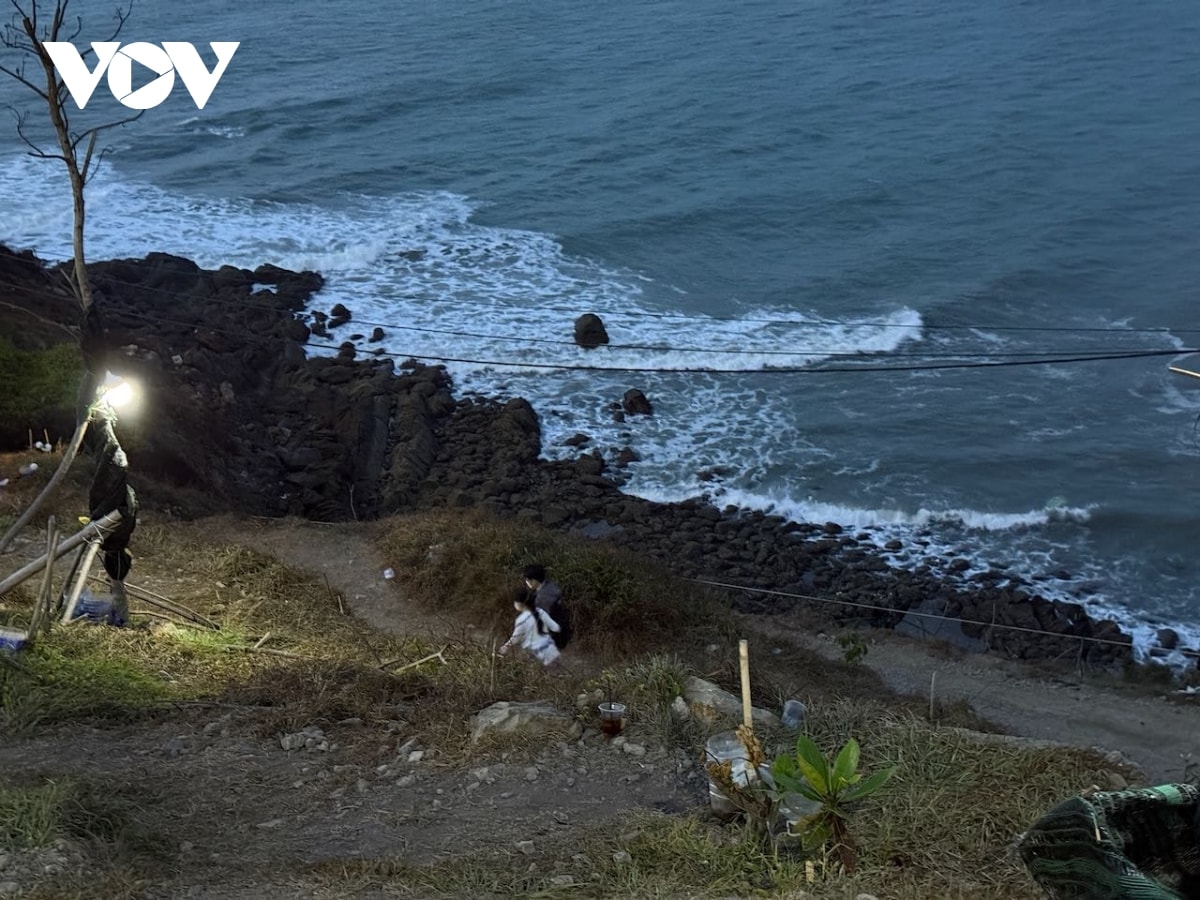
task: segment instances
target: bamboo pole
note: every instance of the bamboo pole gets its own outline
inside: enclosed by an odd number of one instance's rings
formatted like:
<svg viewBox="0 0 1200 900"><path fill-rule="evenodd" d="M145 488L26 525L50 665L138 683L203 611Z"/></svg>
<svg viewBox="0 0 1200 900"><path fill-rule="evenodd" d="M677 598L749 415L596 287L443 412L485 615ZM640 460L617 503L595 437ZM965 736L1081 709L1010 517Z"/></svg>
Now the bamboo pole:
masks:
<svg viewBox="0 0 1200 900"><path fill-rule="evenodd" d="M89 572L102 543L99 539L91 541L85 554L79 574L63 614L62 623L66 624L70 622L79 598L87 580Z"/></svg>
<svg viewBox="0 0 1200 900"><path fill-rule="evenodd" d="M752 729L752 713L749 668L748 641L742 638L739 642L739 653L743 718L743 724L748 729Z"/></svg>
<svg viewBox="0 0 1200 900"><path fill-rule="evenodd" d="M52 602L52 574L59 537L55 516L50 516L47 525L47 547L46 560L43 581L36 599L30 623L29 634L31 639L44 625L48 626L50 622L50 610Z"/></svg>
<svg viewBox="0 0 1200 900"><path fill-rule="evenodd" d="M55 551L56 557L60 557L80 546L91 534L100 540L113 530L122 518L120 511L115 510L100 519L88 524L75 534L59 543ZM0 595L5 593L23 582L43 568L47 555L43 554L14 573L0 583Z"/></svg>
<svg viewBox="0 0 1200 900"><path fill-rule="evenodd" d="M14 538L30 521L66 475L79 450L90 421L90 408L89 416L80 421L57 469L43 489L0 540L0 553L7 551ZM1 593L7 588L0 588Z"/></svg>

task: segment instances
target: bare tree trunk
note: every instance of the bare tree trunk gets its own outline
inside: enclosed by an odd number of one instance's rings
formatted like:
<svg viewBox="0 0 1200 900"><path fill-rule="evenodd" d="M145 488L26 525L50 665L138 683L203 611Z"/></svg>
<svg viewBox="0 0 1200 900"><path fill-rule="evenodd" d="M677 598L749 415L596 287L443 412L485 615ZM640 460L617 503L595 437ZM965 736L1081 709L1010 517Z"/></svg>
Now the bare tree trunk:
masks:
<svg viewBox="0 0 1200 900"><path fill-rule="evenodd" d="M69 177L73 199L73 247L74 267L73 285L83 313L86 314L92 303L92 296L87 275L84 245L85 217L86 212L84 188L96 141L96 130L91 132L87 150L81 166L77 153L77 141L73 141L63 107L63 85L50 58L37 34L36 27L29 17L25 17L23 25L45 75L49 114ZM65 2L56 6L50 34L51 39L57 39L65 14Z"/></svg>

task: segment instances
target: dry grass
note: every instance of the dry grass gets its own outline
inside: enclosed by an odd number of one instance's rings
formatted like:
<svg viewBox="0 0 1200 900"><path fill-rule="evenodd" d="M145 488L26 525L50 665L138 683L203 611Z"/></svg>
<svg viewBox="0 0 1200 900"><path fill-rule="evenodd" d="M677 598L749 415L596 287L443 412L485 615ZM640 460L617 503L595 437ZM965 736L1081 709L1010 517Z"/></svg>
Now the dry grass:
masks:
<svg viewBox="0 0 1200 900"><path fill-rule="evenodd" d="M779 897L852 898L861 892L901 900L926 900L931 897L982 900L1031 900L1042 897L1011 850L1018 834L1051 805L1095 783L1103 783L1113 767L1092 750L1030 750L1018 744L982 743L955 729L938 729L877 703L839 701L814 709L811 732L828 752L852 734L862 742L865 772L896 764L897 775L858 810L850 825L862 851L859 870L849 877L819 859L810 883L802 857L772 850L737 823L722 825L701 811L675 818L650 813L561 838L547 837L531 855L463 857L426 867L401 858L328 863L314 869L317 875L344 890L382 889L401 897L487 897L518 896L704 898L739 896Z"/></svg>
<svg viewBox="0 0 1200 900"><path fill-rule="evenodd" d="M737 689L736 620L720 600L601 543L574 540L523 524L436 513L395 519L385 531L384 550L414 601L507 631L513 614L505 601L525 564L540 561L563 586L576 617L580 653L597 664L556 676L511 658L498 666L488 644L465 636L436 646L415 638L384 635L342 611L324 580L296 573L273 558L219 542L181 542L167 525L140 526L134 541L142 572L170 573L182 587L175 599L222 623L220 632L180 624L130 629L59 627L21 658L23 670L0 665L0 728L6 732L80 720L103 724L147 715L187 717L187 702L230 704L246 709L262 735L354 719L419 735L450 765L476 764L505 748L498 742L469 745L469 714L497 700L550 699L570 710L579 691L596 690L625 702L654 739L699 755L705 735L694 722L680 722L668 709L686 675L699 674ZM897 765L895 778L865 803L851 824L861 848L861 869L851 879L821 868L808 884L801 859L775 855L736 824L721 825L701 811L680 818L656 815L598 827L541 845L532 857L461 856L452 863L420 866L396 858L330 863L291 876L315 880L337 897L375 886L394 896L719 897L737 896L843 898L862 892L904 900L951 897L1014 900L1040 896L1009 849L1018 833L1054 803L1106 778L1114 767L1089 750L1031 750L1019 745L981 743L923 720L928 710L892 699L869 669L757 640L753 643L756 703L777 709L784 698L798 697L809 706L808 731L827 752L853 736L862 744L864 771ZM141 897L158 852L147 799L128 795L124 806L112 806L130 786L103 785L110 803L100 804L91 785L75 785L69 797L92 797L74 805L53 794L0 794L0 809L21 807L17 832L0 834L0 846L43 840L48 833L88 834L98 867L85 879L60 878L32 897ZM936 710L940 723L977 724L968 708ZM431 663L396 673L398 667L439 650L454 664ZM28 593L6 596L9 607L29 603ZM572 874L571 886L551 879Z"/></svg>
<svg viewBox="0 0 1200 900"><path fill-rule="evenodd" d="M393 518L381 539L381 548L414 599L437 610L450 608L491 625L496 632L506 634L511 627L513 591L523 589L521 574L524 566L538 562L562 588L570 609L579 650L612 659L628 657L722 636L730 620L728 603L715 593L674 577L653 563L602 542L573 538L525 522L492 520L479 513L450 511Z"/></svg>

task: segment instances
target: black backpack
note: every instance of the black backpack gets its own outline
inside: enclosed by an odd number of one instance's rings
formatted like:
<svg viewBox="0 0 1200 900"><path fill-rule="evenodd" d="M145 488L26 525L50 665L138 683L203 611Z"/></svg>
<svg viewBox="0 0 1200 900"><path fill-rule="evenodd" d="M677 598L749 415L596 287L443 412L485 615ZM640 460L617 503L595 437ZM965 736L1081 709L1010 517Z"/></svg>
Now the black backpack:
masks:
<svg viewBox="0 0 1200 900"><path fill-rule="evenodd" d="M559 627L560 631L551 633L552 640L560 651L568 645L572 635L571 619L570 612L560 597L554 601L548 611L550 616Z"/></svg>

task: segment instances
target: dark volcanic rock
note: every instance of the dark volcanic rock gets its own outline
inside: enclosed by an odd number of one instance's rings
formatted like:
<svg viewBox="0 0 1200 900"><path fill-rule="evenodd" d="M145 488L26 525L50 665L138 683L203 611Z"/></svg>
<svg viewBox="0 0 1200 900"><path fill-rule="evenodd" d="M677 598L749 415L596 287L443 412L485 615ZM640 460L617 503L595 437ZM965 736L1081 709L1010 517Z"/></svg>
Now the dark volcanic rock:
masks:
<svg viewBox="0 0 1200 900"><path fill-rule="evenodd" d="M634 388L626 391L622 399L622 410L628 414L638 414L651 415L653 410L650 402L641 390Z"/></svg>
<svg viewBox="0 0 1200 900"><path fill-rule="evenodd" d="M600 317L592 313L580 315L574 322L574 340L578 345L587 349L592 349L609 343L609 337L603 322Z"/></svg>
<svg viewBox="0 0 1200 900"><path fill-rule="evenodd" d="M667 505L621 494L598 450L574 460L541 460L541 428L529 402L454 398L446 371L407 360L396 370L389 361L369 356L307 357L303 344L309 330L298 317L322 282L319 275L263 266L252 272L227 266L210 272L177 257L154 253L143 260L113 260L89 268L100 296L110 351L120 370L141 380L144 402L140 415L124 417L118 427L129 454L133 479L171 487L218 506L261 515L294 515L327 521L368 518L421 507L479 507L494 515L526 518L549 527L589 534L663 561L679 575L739 585L735 603L747 611L765 614L802 603L835 619L895 628L912 611L958 617L965 638L1015 658L1077 658L1099 667L1130 659L1130 639L1110 621L1095 622L1077 605L1050 602L999 571L970 576L971 589L951 586L924 570L890 569L866 532L848 534L836 523L798 523L730 507L721 510L701 498ZM38 301L53 294L53 281L32 257L0 253L0 283L20 284ZM636 388L626 393L618 412L650 414L650 403ZM614 456L618 468L637 460L627 447ZM890 551L922 549L888 542ZM325 317L312 314L314 335Z"/></svg>

